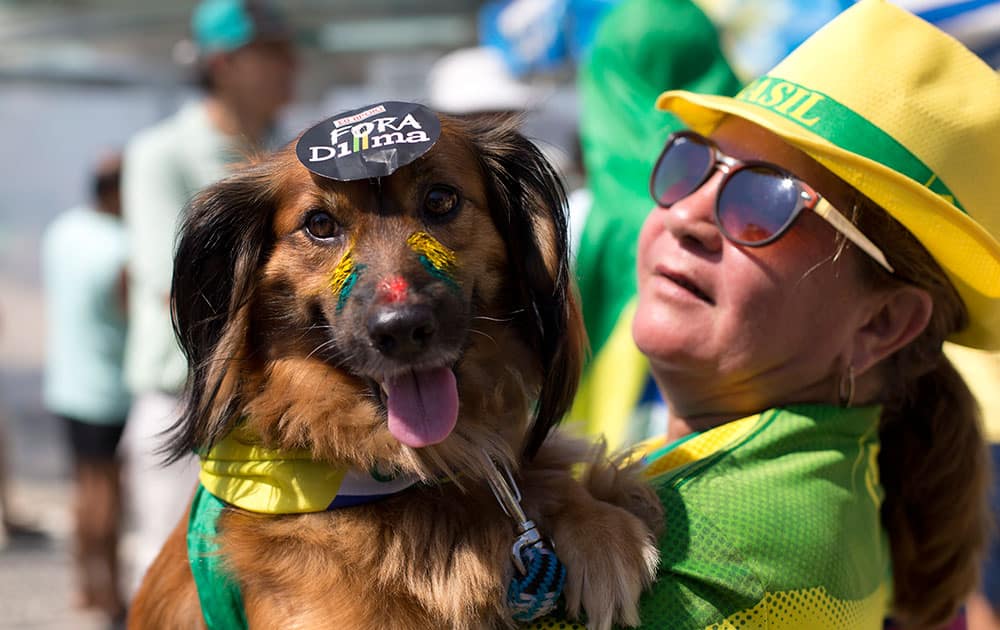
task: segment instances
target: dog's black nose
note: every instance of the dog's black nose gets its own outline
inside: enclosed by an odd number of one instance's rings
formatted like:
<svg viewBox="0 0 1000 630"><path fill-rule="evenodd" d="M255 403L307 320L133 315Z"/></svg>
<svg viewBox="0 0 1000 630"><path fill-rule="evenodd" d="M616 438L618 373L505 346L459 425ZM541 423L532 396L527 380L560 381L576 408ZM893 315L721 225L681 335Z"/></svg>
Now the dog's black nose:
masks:
<svg viewBox="0 0 1000 630"><path fill-rule="evenodd" d="M429 306L420 304L407 304L405 305L384 305L374 308L369 315L367 322L368 333L376 349L384 355L397 359L413 359L428 347L435 335L437 327L433 311Z"/></svg>

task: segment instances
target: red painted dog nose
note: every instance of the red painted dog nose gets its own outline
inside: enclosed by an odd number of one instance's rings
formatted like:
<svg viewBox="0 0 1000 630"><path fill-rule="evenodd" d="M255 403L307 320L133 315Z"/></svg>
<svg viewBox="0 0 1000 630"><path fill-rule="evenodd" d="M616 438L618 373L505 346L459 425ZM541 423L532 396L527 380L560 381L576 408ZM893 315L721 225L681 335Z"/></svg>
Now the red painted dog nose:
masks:
<svg viewBox="0 0 1000 630"><path fill-rule="evenodd" d="M415 358L429 346L438 330L433 310L427 304L383 304L375 307L370 313L366 323L369 336L375 348L382 354L395 359L406 360Z"/></svg>
<svg viewBox="0 0 1000 630"><path fill-rule="evenodd" d="M395 303L405 301L407 297L409 289L409 284L403 276L393 275L382 279L376 287L376 299L384 302Z"/></svg>

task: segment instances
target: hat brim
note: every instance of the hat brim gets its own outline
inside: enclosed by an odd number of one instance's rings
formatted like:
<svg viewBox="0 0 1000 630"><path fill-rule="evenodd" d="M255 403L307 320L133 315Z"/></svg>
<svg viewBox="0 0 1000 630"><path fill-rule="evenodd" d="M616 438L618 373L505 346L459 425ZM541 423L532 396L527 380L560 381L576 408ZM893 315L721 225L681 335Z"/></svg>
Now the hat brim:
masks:
<svg viewBox="0 0 1000 630"><path fill-rule="evenodd" d="M728 115L736 116L765 128L801 150L880 206L910 231L931 254L946 273L965 303L970 315L970 325L949 339L956 343L984 349L1000 350L1000 244L983 228L970 217L936 194L905 176L879 163L839 147L796 124L757 106L724 96L698 94L679 90L665 92L657 99L656 108L673 113L694 131L707 135Z"/></svg>

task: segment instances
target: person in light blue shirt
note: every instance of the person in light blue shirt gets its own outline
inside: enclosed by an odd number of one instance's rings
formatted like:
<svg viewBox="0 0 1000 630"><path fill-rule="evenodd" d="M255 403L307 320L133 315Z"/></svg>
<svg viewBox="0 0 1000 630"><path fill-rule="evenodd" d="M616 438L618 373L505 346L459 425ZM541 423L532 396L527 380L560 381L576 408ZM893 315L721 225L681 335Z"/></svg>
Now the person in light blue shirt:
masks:
<svg viewBox="0 0 1000 630"><path fill-rule="evenodd" d="M47 329L43 397L47 409L64 420L72 457L75 487L75 538L74 545L79 607L101 609L111 621L123 620L125 608L119 585L118 542L120 515L119 462L116 451L123 429L131 398L123 378L123 355L126 332L124 277L128 243L120 219L119 183L121 162L116 154L100 162L93 180L94 204L75 207L60 214L47 226L41 246Z"/></svg>
<svg viewBox="0 0 1000 630"><path fill-rule="evenodd" d="M177 420L179 399L187 374L187 363L174 337L169 304L175 237L187 202L200 189L228 175L247 156L279 145L275 122L282 107L292 99L297 67L293 31L274 5L260 0L203 0L194 7L191 23L193 38L198 50L198 78L204 96L183 105L177 112L134 136L127 144L124 157L122 191L123 214L130 245L128 268L130 325L125 350L125 380L134 396L122 442L125 493L132 553L129 559L128 591L134 589L178 520L182 517L195 487L197 467L192 457L165 466L158 450L163 442L162 434Z"/></svg>

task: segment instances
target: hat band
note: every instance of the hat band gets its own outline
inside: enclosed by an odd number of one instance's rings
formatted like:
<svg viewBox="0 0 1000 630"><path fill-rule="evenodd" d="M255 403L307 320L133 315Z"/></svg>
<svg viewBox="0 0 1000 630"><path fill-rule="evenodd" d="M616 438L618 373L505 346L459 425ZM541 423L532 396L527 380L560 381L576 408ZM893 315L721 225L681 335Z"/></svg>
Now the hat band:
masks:
<svg viewBox="0 0 1000 630"><path fill-rule="evenodd" d="M877 162L906 176L937 194L961 211L965 212L958 199L935 173L896 139L862 116L827 95L787 80L764 75L745 87L735 98L775 113L821 137L835 146Z"/></svg>

